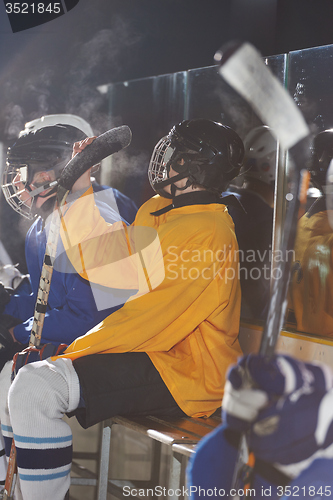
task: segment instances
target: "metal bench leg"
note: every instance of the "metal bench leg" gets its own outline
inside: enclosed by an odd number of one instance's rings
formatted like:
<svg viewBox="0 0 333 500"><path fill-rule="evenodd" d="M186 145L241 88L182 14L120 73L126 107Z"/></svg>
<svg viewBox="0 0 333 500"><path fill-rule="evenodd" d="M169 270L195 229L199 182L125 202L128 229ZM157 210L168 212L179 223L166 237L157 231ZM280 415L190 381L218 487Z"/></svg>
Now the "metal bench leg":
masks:
<svg viewBox="0 0 333 500"><path fill-rule="evenodd" d="M175 495L169 497L169 500L185 500L184 492L186 489L186 470L188 461L188 457L174 452L173 450L172 453L171 470L169 482L169 490L175 492Z"/></svg>
<svg viewBox="0 0 333 500"><path fill-rule="evenodd" d="M99 473L98 490L98 500L107 500L108 483L109 463L110 450L111 440L111 424L105 424L104 425L102 437L101 456Z"/></svg>
<svg viewBox="0 0 333 500"><path fill-rule="evenodd" d="M170 469L171 467L169 479L168 490L171 492L176 492L180 485L181 464L177 458L174 453L171 454ZM167 497L170 500L174 500L178 497L175 495L171 495Z"/></svg>
<svg viewBox="0 0 333 500"><path fill-rule="evenodd" d="M151 469L150 474L150 480L153 488L154 487L160 485L160 475L161 459L162 447L160 442L153 440L152 447Z"/></svg>

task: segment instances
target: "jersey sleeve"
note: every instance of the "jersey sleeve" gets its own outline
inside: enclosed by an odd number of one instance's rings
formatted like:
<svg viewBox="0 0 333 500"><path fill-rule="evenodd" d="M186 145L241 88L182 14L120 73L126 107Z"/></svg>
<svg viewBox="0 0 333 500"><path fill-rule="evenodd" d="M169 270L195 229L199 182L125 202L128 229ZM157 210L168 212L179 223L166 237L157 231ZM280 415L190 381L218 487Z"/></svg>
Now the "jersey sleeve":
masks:
<svg viewBox="0 0 333 500"><path fill-rule="evenodd" d="M33 293L27 294L29 293L24 293L20 294L16 294L11 296L10 302L6 305L4 313L10 315L22 321L26 321L31 315L31 311L33 311L36 301L35 297Z"/></svg>
<svg viewBox="0 0 333 500"><path fill-rule="evenodd" d="M139 290L139 294L146 293L146 289L150 287L145 276L148 263L156 266L156 262L160 259L158 236L156 230L150 227L140 227L134 224L128 227L122 220L112 224L104 220L95 204L91 188L88 191L65 210L60 233L67 256L78 274L88 281L102 286L123 289Z"/></svg>
<svg viewBox="0 0 333 500"><path fill-rule="evenodd" d="M45 315L42 336L42 343L52 343L57 345L61 343L70 344L79 336L83 335L106 317L123 305L117 302L115 306L99 310L89 284L75 274L60 275L60 273L55 273L53 284L53 289L49 308ZM33 315L23 323L14 328L14 334L16 339L23 344L28 344L33 323ZM112 304L112 296L110 291L108 291L108 299L109 305ZM34 310L34 305L31 306L30 313Z"/></svg>

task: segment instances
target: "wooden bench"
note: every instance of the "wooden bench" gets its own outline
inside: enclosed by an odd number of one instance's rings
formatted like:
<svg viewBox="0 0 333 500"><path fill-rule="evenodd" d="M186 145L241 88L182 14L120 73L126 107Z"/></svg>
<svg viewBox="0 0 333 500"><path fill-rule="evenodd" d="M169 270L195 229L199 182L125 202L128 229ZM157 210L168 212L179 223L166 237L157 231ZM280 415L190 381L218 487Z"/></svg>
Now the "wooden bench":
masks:
<svg viewBox="0 0 333 500"><path fill-rule="evenodd" d="M201 439L221 424L220 409L214 415L208 418L183 418L179 419L169 418L161 418L150 416L129 418L117 416L105 421L103 430L97 500L107 500L108 493L118 498L132 497L129 492L133 489L133 496L139 496L138 490L145 490L145 497L156 498L181 499L185 497L181 494L186 486L186 468L189 457L194 453L196 446ZM109 463L112 429L116 424L149 437L152 441L153 449L152 458L150 464L150 477L148 481L130 480L123 481L109 479ZM160 472L161 466L162 450L166 458L166 468L167 474L162 478ZM160 495L161 488L165 488L166 494ZM123 489L126 485L126 496ZM174 493L177 488L181 489Z"/></svg>

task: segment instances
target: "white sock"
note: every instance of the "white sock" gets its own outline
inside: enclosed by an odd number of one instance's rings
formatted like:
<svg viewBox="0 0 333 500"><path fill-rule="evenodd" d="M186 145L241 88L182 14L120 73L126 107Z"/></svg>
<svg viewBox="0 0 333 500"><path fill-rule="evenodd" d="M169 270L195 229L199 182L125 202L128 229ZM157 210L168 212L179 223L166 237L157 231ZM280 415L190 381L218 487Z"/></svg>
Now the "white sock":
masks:
<svg viewBox="0 0 333 500"><path fill-rule="evenodd" d="M0 417L2 437L3 437L6 446L7 456L9 456L9 452L11 444L12 436L13 436L11 424L9 416L8 405L8 392L11 385L11 381L12 361L8 361L4 366L0 373ZM0 447L2 442L0 441Z"/></svg>
<svg viewBox="0 0 333 500"><path fill-rule="evenodd" d="M70 427L62 418L64 413L74 410L78 406L80 395L80 387L78 378L70 359L59 359L53 362L49 359L44 361L29 364L21 369L10 388L8 396L9 412L17 453L17 459L20 484L24 500L63 500L70 485L70 478L72 435Z"/></svg>

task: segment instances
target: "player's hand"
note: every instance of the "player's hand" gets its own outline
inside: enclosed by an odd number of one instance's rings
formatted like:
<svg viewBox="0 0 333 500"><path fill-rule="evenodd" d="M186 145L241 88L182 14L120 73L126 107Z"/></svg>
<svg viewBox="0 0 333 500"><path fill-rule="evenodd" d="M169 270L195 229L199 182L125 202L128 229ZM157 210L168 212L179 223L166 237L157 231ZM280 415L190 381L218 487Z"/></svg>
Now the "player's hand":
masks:
<svg viewBox="0 0 333 500"><path fill-rule="evenodd" d="M22 351L16 353L13 360L12 375L12 381L14 379L20 369L24 366L33 362L40 361L44 360L50 357L59 355L65 351L68 346L64 344L61 344L57 346L50 343L48 343L40 347L30 346L26 348Z"/></svg>
<svg viewBox="0 0 333 500"><path fill-rule="evenodd" d="M267 406L273 393L280 395L283 393L284 381L282 372L275 359L268 362L260 356L249 355L240 359L237 365L231 368L228 374L225 386L222 404L222 409L223 421L227 423L235 429L242 431L247 430L250 426L251 422L255 421L260 411Z"/></svg>
<svg viewBox="0 0 333 500"><path fill-rule="evenodd" d="M96 139L96 136L92 136L94 137L88 137L81 141L75 142L73 146L72 158L77 154L82 151L90 144Z"/></svg>
<svg viewBox="0 0 333 500"><path fill-rule="evenodd" d="M292 477L296 476L318 456L326 456L333 441L333 376L329 368L324 365L304 363L287 356L278 355L267 361L260 355L249 355L242 359L236 368L230 371L228 379L229 388L222 403L222 418L229 428L238 430L247 428L248 445L259 459L276 464ZM239 368L247 372L247 381L251 379L252 387L248 386L247 398L243 399L242 404L237 403L241 398L241 391L244 390ZM257 398L258 390L263 397L261 401ZM246 420L244 414L252 416Z"/></svg>
<svg viewBox="0 0 333 500"><path fill-rule="evenodd" d="M72 188L72 192L76 192L82 190L87 189L91 186L90 175L92 166L91 168L86 171L74 184ZM90 137L78 142L74 142L73 149L72 158L77 154L84 150L84 149L96 139L96 136L92 137Z"/></svg>

